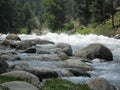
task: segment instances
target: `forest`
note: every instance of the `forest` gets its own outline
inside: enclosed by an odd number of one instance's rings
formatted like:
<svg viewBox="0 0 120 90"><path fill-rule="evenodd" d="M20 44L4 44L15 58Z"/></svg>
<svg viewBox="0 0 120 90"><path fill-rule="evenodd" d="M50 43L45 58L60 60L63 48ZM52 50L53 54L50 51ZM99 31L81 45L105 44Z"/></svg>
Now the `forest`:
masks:
<svg viewBox="0 0 120 90"><path fill-rule="evenodd" d="M38 32L44 29L48 29L53 32L62 31L76 31L82 33L97 32L92 30L94 29L97 29L98 34L100 32L99 27L104 27L102 28L106 30L109 29L113 30L119 27L120 22L119 13L120 0L0 0L0 33L24 33L29 34L34 31L36 31Z"/></svg>

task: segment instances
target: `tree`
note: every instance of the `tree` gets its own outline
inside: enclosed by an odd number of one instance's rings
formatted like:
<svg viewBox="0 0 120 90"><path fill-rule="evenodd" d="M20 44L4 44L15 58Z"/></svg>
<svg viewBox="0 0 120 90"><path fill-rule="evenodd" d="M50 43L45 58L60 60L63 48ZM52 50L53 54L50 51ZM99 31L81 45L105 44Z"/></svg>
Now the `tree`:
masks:
<svg viewBox="0 0 120 90"><path fill-rule="evenodd" d="M65 11L66 13L66 6L65 8L66 0L43 0L43 3L42 3L44 11L43 12L43 16L45 24L45 26L53 31L60 29L62 29L64 26L64 24L66 20L65 13L66 15Z"/></svg>
<svg viewBox="0 0 120 90"><path fill-rule="evenodd" d="M90 7L92 0L75 0L75 6L74 4L75 8L75 11L76 15L79 19L80 23L86 25L87 26L89 24L91 17Z"/></svg>

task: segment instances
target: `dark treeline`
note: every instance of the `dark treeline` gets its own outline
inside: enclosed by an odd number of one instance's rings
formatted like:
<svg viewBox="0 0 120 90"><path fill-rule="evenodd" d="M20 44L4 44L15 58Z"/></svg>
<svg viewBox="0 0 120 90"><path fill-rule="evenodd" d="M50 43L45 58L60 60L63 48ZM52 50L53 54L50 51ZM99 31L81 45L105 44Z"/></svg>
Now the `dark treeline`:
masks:
<svg viewBox="0 0 120 90"><path fill-rule="evenodd" d="M74 20L78 20L79 24L85 25L86 26L91 23L97 23L95 24L105 23L106 20L110 18L112 18L113 24L112 24L114 28L114 17L113 17L116 11L116 7L120 4L118 4L119 0L0 0L0 33L9 33L7 32L14 33L20 33L22 29L23 30L27 30L27 33L31 33L32 30L40 30L43 28L48 28L52 31L63 29L65 29L70 30L74 28L74 26L72 22L70 21Z"/></svg>

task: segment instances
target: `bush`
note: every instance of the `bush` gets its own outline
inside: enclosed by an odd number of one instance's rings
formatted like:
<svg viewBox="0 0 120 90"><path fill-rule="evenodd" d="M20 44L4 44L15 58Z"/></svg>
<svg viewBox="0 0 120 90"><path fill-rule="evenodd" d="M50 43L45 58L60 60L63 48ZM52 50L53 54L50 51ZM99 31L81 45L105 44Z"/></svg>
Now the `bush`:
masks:
<svg viewBox="0 0 120 90"><path fill-rule="evenodd" d="M93 33L98 35L102 35L109 36L113 35L114 31L112 28L112 26L108 24L102 24L98 26L97 26L94 31Z"/></svg>
<svg viewBox="0 0 120 90"><path fill-rule="evenodd" d="M70 30L74 29L74 25L71 21L71 23L66 23L65 22L64 27L66 30Z"/></svg>
<svg viewBox="0 0 120 90"><path fill-rule="evenodd" d="M27 34L27 28L25 27L20 29L20 34Z"/></svg>
<svg viewBox="0 0 120 90"><path fill-rule="evenodd" d="M89 88L88 85L85 84L81 85L77 85L66 80L58 79L49 79L51 80L47 80L44 84L44 89L47 90L93 90Z"/></svg>

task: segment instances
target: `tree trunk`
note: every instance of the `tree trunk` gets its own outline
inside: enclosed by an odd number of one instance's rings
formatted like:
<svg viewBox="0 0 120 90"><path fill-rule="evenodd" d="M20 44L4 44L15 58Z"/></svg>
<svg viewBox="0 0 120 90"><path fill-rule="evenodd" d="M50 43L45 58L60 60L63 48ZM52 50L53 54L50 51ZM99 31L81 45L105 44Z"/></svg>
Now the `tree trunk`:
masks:
<svg viewBox="0 0 120 90"><path fill-rule="evenodd" d="M111 0L111 14L112 24L112 28L115 28L114 21L114 9L113 4L113 0Z"/></svg>

